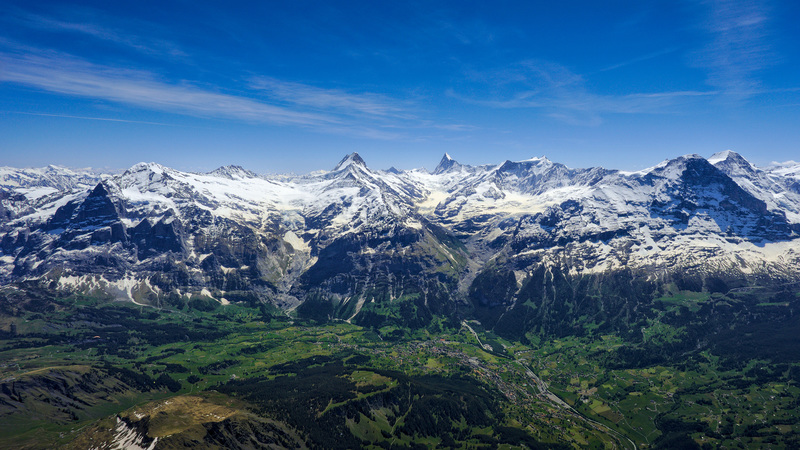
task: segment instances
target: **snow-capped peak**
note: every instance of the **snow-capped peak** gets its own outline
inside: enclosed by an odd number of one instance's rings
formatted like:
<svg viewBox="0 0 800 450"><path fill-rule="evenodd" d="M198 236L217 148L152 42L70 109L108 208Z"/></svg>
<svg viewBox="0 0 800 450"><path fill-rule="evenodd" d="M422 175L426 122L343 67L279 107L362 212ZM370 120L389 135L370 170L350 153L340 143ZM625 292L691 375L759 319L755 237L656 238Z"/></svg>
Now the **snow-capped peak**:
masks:
<svg viewBox="0 0 800 450"><path fill-rule="evenodd" d="M775 262L796 272L799 266L800 166L790 164L771 170L755 169L754 175L726 175L729 161L737 168L741 158L731 151L712 156L718 167L698 155L679 156L644 171L625 173L601 168L573 169L544 157L479 166L461 165L445 153L434 175L423 169L404 171L371 171L356 152L344 157L332 172L279 178L256 176L237 166L227 166L207 174L184 172L152 163L137 164L124 173L105 178L45 177L46 170L0 168L0 282L35 276L68 267L80 274L147 277L175 261L181 273L171 277L170 289L199 290L211 280L230 280L262 287L264 279L280 279L281 296L315 286L334 286L341 261L360 270L352 279L366 279L410 255L401 276L444 260L478 265L508 257L524 271L527 264L572 264L565 261L580 261L571 270L596 272L628 265L654 273L670 267L727 267L728 257L759 267ZM423 269L438 278L442 271ZM448 242L457 243L461 257Z"/></svg>
<svg viewBox="0 0 800 450"><path fill-rule="evenodd" d="M387 173L398 175L402 173L403 172L393 166L389 167L391 168L385 170L386 174Z"/></svg>
<svg viewBox="0 0 800 450"><path fill-rule="evenodd" d="M709 158L708 162L720 169L730 176L750 174L754 173L755 169L751 163L737 153L730 150L716 153Z"/></svg>
<svg viewBox="0 0 800 450"><path fill-rule="evenodd" d="M457 170L463 166L455 160L447 153L445 153L441 160L432 173L439 174L453 170Z"/></svg>
<svg viewBox="0 0 800 450"><path fill-rule="evenodd" d="M21 169L9 167L0 167L0 188L15 189L50 188L57 190L77 188L82 189L94 186L104 175L85 169L70 169L60 166L50 165L45 167ZM45 191L38 189L38 193L44 195Z"/></svg>
<svg viewBox="0 0 800 450"><path fill-rule="evenodd" d="M208 173L212 175L233 180L236 179L244 179L258 177L255 173L245 169L243 167L236 165L226 165L218 168Z"/></svg>
<svg viewBox="0 0 800 450"><path fill-rule="evenodd" d="M357 165L366 168L366 164L357 152L353 152L345 157L338 163L334 169L334 171L339 171L344 169L352 165Z"/></svg>
<svg viewBox="0 0 800 450"><path fill-rule="evenodd" d="M727 161L730 162L735 162L739 164L745 164L748 166L753 166L746 159L739 154L731 150L725 150L725 151L714 153L707 161L713 165L717 165L719 163Z"/></svg>
<svg viewBox="0 0 800 450"><path fill-rule="evenodd" d="M172 170L157 163L153 162L147 163L141 162L136 164L122 174L127 175L142 172L152 172L157 174L161 174L170 170Z"/></svg>
<svg viewBox="0 0 800 450"><path fill-rule="evenodd" d="M647 170L646 174L652 176L661 177L667 179L676 180L684 175L687 170L691 168L703 170L707 168L714 169L714 166L701 156L696 154L688 154L673 159L667 160Z"/></svg>
<svg viewBox="0 0 800 450"><path fill-rule="evenodd" d="M732 155L740 156L731 150L725 150L725 151L714 153L709 159L708 157L708 162L712 164L716 164L727 159Z"/></svg>
<svg viewBox="0 0 800 450"><path fill-rule="evenodd" d="M526 160L520 161L521 162L535 162L547 164L553 162L546 157L544 155L540 157L532 157Z"/></svg>

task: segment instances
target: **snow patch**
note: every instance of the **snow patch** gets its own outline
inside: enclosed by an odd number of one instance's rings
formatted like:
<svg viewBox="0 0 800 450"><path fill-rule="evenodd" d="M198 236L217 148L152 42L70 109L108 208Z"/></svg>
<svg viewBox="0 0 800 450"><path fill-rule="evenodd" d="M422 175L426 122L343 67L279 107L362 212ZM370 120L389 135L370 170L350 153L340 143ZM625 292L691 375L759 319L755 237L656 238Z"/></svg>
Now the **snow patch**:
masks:
<svg viewBox="0 0 800 450"><path fill-rule="evenodd" d="M292 231L288 231L283 235L283 240L291 245L293 249L297 251L304 252L310 252L311 249L309 245Z"/></svg>
<svg viewBox="0 0 800 450"><path fill-rule="evenodd" d="M111 444L111 450L154 450L158 441L158 437L154 438L148 445L147 440L147 436L139 434L137 430L129 425L119 417L117 417L117 422L114 429L114 435Z"/></svg>

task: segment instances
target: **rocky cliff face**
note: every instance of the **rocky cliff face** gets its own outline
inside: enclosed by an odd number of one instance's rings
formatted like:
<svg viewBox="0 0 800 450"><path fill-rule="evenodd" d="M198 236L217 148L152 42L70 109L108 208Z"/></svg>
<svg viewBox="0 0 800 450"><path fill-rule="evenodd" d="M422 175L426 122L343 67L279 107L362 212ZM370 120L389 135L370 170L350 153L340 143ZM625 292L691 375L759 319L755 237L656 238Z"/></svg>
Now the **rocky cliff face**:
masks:
<svg viewBox="0 0 800 450"><path fill-rule="evenodd" d="M485 320L497 322L521 301L533 302L531 283L554 270L566 277L600 277L625 271L647 279L669 278L677 274L796 277L800 260L800 193L795 189L797 168L790 164L760 170L735 153L729 152L706 159L695 155L683 156L635 173L598 168L573 169L543 158L478 167L462 165L446 155L434 171L374 171L356 154L348 155L332 171L301 176L263 177L233 165L205 174L180 172L155 164L139 164L119 175L92 175L55 169L25 170L4 168L0 173L0 275L4 283L37 277L61 288L108 295L153 305L202 295L221 301L263 301L302 312L318 318L356 319L365 307L372 311L376 304L408 301L429 312L453 313L462 305L482 311Z"/></svg>

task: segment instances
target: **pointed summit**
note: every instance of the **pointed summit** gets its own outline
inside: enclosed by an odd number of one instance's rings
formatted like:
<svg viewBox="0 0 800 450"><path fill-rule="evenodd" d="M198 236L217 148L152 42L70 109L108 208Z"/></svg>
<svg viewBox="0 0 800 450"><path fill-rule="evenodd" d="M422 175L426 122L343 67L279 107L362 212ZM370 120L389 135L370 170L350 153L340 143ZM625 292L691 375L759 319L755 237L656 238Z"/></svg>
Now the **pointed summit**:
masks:
<svg viewBox="0 0 800 450"><path fill-rule="evenodd" d="M682 177L687 172L695 172L720 173L709 161L697 154L688 154L671 159L666 160L659 164L649 169L647 176L653 176L676 180Z"/></svg>
<svg viewBox="0 0 800 450"><path fill-rule="evenodd" d="M740 164L745 163L750 166L750 163L746 159L739 154L731 150L725 150L725 151L714 153L708 160L711 164L715 165L721 162L735 162Z"/></svg>
<svg viewBox="0 0 800 450"><path fill-rule="evenodd" d="M91 192L88 197L104 197L108 196L108 191L105 186L103 182L101 180Z"/></svg>
<svg viewBox="0 0 800 450"><path fill-rule="evenodd" d="M739 154L730 150L716 153L709 158L707 161L730 176L741 175L745 175L755 173L755 169L752 164Z"/></svg>
<svg viewBox="0 0 800 450"><path fill-rule="evenodd" d="M337 171L342 170L352 165L362 166L360 167L366 168L366 164L357 152L353 152L341 160L332 171Z"/></svg>
<svg viewBox="0 0 800 450"><path fill-rule="evenodd" d="M254 178L258 175L238 165L228 165L226 166L222 166L210 172L208 174L230 179L241 179Z"/></svg>
<svg viewBox="0 0 800 450"><path fill-rule="evenodd" d="M70 228L85 228L91 226L97 227L108 226L112 223L119 221L119 216L116 207L111 199L104 183L100 182L83 201L74 217L70 221Z"/></svg>
<svg viewBox="0 0 800 450"><path fill-rule="evenodd" d="M445 153L440 162L436 167L433 172L435 174L439 174L453 170L458 170L462 165L455 160L447 153Z"/></svg>
<svg viewBox="0 0 800 450"><path fill-rule="evenodd" d="M718 152L714 153L708 160L711 164L715 164L719 162L723 161L729 158L732 154L737 154L731 150L724 150L726 151Z"/></svg>

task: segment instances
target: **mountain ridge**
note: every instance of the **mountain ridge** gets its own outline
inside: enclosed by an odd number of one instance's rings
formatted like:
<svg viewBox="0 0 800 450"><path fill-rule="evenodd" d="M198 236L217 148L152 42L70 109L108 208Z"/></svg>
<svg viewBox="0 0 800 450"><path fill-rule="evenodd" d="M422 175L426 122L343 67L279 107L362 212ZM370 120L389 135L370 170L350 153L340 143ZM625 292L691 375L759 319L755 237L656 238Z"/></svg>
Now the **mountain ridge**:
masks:
<svg viewBox="0 0 800 450"><path fill-rule="evenodd" d="M64 174L44 195L31 191L45 183L46 173L5 168L3 173L19 174L0 187L0 276L6 283L30 279L47 280L64 289L101 293L145 304L159 304L167 298L209 297L221 301L261 301L327 318L355 319L372 304L413 295L421 308L439 312L457 311L475 278L493 267L507 267L523 283L540 267L553 267L581 277L632 269L656 277L672 277L681 272L720 276L795 276L800 266L800 195L793 190L793 167L756 168L735 152L723 152L706 159L694 154L673 158L644 171L630 172L601 168L573 169L543 157L484 166L462 165L446 153L435 170L375 171L356 152L346 156L330 171L283 177L264 177L237 166L225 166L208 173L182 172L153 163L140 163L117 175ZM497 303L510 307L511 298Z"/></svg>

